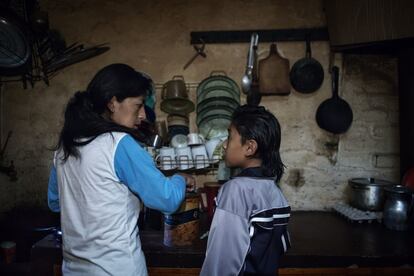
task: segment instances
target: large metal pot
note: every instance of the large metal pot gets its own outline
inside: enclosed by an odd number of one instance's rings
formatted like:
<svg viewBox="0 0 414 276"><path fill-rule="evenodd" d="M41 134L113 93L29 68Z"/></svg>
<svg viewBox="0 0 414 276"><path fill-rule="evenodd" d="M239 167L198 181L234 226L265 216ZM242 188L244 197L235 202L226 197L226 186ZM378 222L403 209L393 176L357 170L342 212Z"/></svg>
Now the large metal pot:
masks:
<svg viewBox="0 0 414 276"><path fill-rule="evenodd" d="M350 204L354 207L362 210L371 211L381 211L383 208L385 199L385 195L384 188L395 184L388 181L378 179L370 178L354 178L347 181L351 189L350 200Z"/></svg>

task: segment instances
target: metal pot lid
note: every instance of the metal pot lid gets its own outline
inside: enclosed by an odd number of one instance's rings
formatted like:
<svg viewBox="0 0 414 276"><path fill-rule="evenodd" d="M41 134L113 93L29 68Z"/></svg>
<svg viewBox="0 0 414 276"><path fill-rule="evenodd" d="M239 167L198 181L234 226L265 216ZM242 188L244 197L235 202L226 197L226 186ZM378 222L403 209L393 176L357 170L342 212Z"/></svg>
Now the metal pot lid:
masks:
<svg viewBox="0 0 414 276"><path fill-rule="evenodd" d="M394 185L396 184L385 180L384 180L373 178L354 178L349 180L349 184L359 186L385 186Z"/></svg>

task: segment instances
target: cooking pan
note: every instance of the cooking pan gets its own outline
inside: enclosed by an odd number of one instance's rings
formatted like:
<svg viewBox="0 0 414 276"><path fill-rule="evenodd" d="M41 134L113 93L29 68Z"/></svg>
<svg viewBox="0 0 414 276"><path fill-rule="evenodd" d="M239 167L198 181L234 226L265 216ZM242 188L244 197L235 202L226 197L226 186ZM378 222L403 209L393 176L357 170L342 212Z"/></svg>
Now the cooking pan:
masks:
<svg viewBox="0 0 414 276"><path fill-rule="evenodd" d="M316 120L319 127L334 134L338 134L346 132L352 124L353 117L353 113L351 108L347 102L338 96L338 80L339 68L335 66L332 69L332 84L333 96L321 103L317 110L316 116Z"/></svg>
<svg viewBox="0 0 414 276"><path fill-rule="evenodd" d="M323 69L321 65L318 61L311 57L311 51L310 42L308 38L306 41L306 56L295 63L292 68L289 75L291 84L293 88L297 91L301 93L311 93L319 89L323 81L324 77L324 73Z"/></svg>

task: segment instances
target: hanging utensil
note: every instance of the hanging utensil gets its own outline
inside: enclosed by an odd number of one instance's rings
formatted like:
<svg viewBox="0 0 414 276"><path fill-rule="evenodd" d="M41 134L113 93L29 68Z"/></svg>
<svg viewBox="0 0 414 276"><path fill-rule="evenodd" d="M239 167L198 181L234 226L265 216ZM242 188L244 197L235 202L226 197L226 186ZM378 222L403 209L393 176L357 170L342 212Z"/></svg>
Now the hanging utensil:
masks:
<svg viewBox="0 0 414 276"><path fill-rule="evenodd" d="M245 73L242 79L241 85L243 93L248 94L251 88L253 75L253 71L255 60L255 50L257 49L258 41L258 34L256 33L252 33L251 38L251 40L248 55L247 64Z"/></svg>
<svg viewBox="0 0 414 276"><path fill-rule="evenodd" d="M263 95L286 95L290 94L291 85L289 79L289 60L279 55L276 44L274 42L270 47L270 51L268 56L258 62L259 80L260 93Z"/></svg>
<svg viewBox="0 0 414 276"><path fill-rule="evenodd" d="M194 48L196 52L192 58L184 65L183 70L187 70L185 69L199 56L203 56L201 57L206 58L206 53L204 52L205 44L203 40L201 39L200 39L202 46L200 47L196 45L193 45L193 49Z"/></svg>
<svg viewBox="0 0 414 276"><path fill-rule="evenodd" d="M310 41L308 37L306 40L306 56L295 63L292 68L290 72L290 81L293 87L297 92L304 93L311 93L319 89L322 84L324 77L324 72L322 67L320 63L316 59L312 58L311 53Z"/></svg>
<svg viewBox="0 0 414 276"><path fill-rule="evenodd" d="M258 44L258 35L255 39L255 44L253 47L253 62L252 77L252 81L250 89L247 94L246 101L247 104L253 106L257 106L260 104L261 100L261 96L258 77L258 71L257 67L258 63L257 64L258 56L257 52Z"/></svg>
<svg viewBox="0 0 414 276"><path fill-rule="evenodd" d="M339 68L335 66L332 69L332 84L333 96L321 103L317 110L316 116L316 120L319 127L323 129L332 133L337 134L343 133L347 131L351 125L353 120L353 113L351 108L347 102L338 96L338 82Z"/></svg>

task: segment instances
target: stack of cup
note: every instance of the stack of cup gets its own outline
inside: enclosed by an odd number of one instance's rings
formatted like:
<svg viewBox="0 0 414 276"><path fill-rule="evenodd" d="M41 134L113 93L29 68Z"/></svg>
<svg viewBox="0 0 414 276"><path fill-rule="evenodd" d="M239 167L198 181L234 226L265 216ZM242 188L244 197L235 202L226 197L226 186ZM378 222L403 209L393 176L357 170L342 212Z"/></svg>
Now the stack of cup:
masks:
<svg viewBox="0 0 414 276"><path fill-rule="evenodd" d="M210 164L208 155L205 143L205 139L204 136L198 133L189 133L187 137L188 144L191 148L192 157L194 164L195 169L202 169L208 167Z"/></svg>

